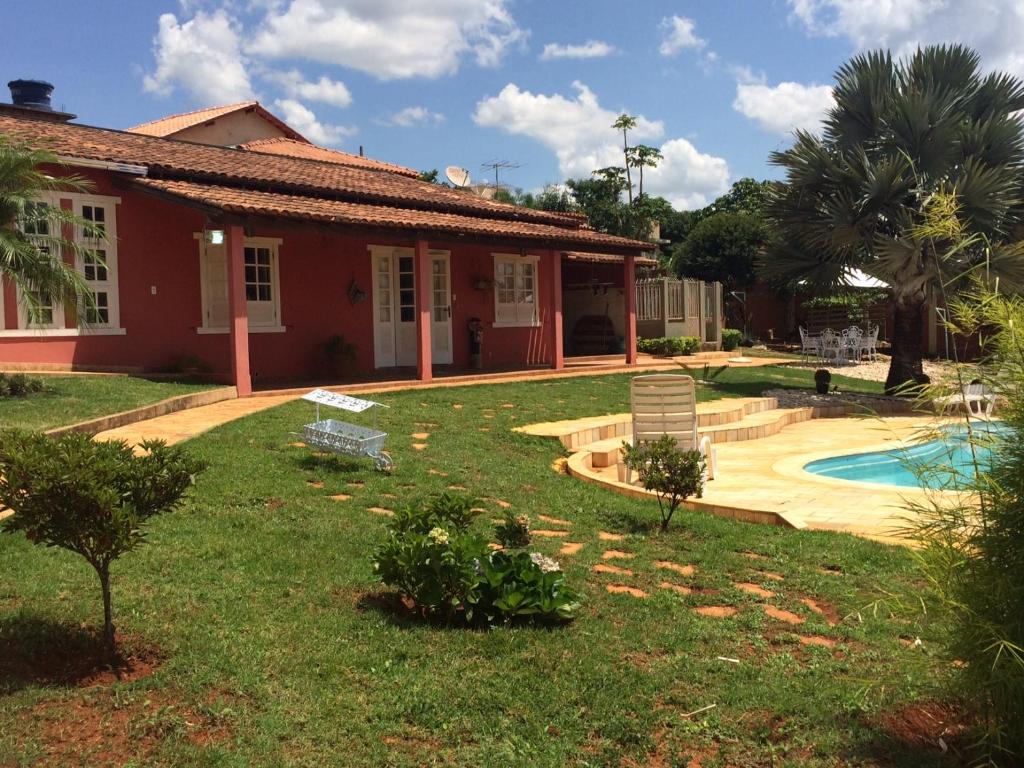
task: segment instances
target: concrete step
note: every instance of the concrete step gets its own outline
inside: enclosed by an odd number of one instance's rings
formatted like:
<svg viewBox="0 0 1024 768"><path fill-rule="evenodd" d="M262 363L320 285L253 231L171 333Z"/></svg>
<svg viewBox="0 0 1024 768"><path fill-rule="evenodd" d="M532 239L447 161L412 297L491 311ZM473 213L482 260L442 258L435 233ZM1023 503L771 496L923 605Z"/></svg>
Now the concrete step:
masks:
<svg viewBox="0 0 1024 768"><path fill-rule="evenodd" d="M569 450L581 450L595 442L622 437L631 433L632 423L631 413L623 413L580 419L531 425L518 430L530 434L555 437ZM715 427L739 422L748 416L777 408L777 401L773 398L732 398L698 404L698 428Z"/></svg>
<svg viewBox="0 0 1024 768"><path fill-rule="evenodd" d="M741 419L713 425L698 425L699 436L708 436L713 444L759 439L777 434L787 426L811 419L813 415L813 408L795 408L787 409L771 408L766 410L758 410L746 415ZM578 450L589 452L591 466L598 468L614 466L620 462L622 441L630 436L627 424L627 432L582 446Z"/></svg>

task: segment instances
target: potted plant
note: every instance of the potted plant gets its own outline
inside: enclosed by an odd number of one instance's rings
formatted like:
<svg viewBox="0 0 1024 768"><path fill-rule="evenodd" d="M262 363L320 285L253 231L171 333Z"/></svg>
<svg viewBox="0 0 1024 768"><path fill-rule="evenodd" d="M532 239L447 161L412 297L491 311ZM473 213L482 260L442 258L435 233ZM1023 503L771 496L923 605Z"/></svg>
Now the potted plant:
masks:
<svg viewBox="0 0 1024 768"><path fill-rule="evenodd" d="M818 394L825 395L829 393L832 376L828 370L824 369L818 369L814 375L816 390Z"/></svg>

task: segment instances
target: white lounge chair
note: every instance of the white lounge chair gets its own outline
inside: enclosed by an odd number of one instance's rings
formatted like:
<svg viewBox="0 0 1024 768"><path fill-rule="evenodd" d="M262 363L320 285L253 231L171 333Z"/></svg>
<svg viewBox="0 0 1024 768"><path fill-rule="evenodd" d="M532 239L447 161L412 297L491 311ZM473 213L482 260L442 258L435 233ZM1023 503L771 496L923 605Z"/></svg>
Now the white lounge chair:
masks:
<svg viewBox="0 0 1024 768"><path fill-rule="evenodd" d="M633 428L632 445L656 441L666 435L672 436L681 450L698 450L704 456L706 464L705 480L715 478L716 456L710 438L699 436L694 379L690 376L670 374L654 374L634 377L631 383L631 401ZM628 483L632 483L632 472L624 467L623 480Z"/></svg>
<svg viewBox="0 0 1024 768"><path fill-rule="evenodd" d="M976 382L964 386L962 392L936 398L936 404L940 413L957 409L962 405L973 415L990 417L994 414L996 399L996 394L987 384Z"/></svg>

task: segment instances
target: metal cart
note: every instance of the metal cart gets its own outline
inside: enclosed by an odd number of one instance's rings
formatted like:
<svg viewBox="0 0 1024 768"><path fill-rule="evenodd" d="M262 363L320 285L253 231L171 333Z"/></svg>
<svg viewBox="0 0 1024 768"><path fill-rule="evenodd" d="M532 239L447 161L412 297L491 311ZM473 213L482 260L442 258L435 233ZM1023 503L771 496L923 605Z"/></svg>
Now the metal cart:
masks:
<svg viewBox="0 0 1024 768"><path fill-rule="evenodd" d="M355 413L360 413L375 407L388 407L379 403L330 392L322 389L316 389L306 394L301 398L316 404L316 422L304 425L303 436L306 444L323 451L355 457L367 457L373 459L375 468L381 471L390 471L393 467L393 460L383 448L387 433L376 428L376 413L373 426L369 428L330 418L320 419L320 405L327 406Z"/></svg>

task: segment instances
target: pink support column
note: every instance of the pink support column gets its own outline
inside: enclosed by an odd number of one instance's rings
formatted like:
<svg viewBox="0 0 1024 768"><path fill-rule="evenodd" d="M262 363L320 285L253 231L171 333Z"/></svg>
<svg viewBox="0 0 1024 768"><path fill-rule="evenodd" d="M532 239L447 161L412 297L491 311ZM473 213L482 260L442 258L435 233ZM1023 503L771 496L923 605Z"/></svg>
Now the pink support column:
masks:
<svg viewBox="0 0 1024 768"><path fill-rule="evenodd" d="M554 250L550 252L551 276L550 282L552 291L551 340L552 353L551 358L551 368L558 370L564 369L563 330L563 296L562 285L561 252Z"/></svg>
<svg viewBox="0 0 1024 768"><path fill-rule="evenodd" d="M245 397L252 394L252 385L250 372L247 303L244 268L244 232L242 226L234 225L227 228L226 235L226 245L229 309L229 335L231 355L231 372L239 397Z"/></svg>
<svg viewBox="0 0 1024 768"><path fill-rule="evenodd" d="M432 277L427 240L418 239L415 244L415 265L416 317L417 351L417 378L421 381L432 381L431 299Z"/></svg>
<svg viewBox="0 0 1024 768"><path fill-rule="evenodd" d="M629 255L624 258L624 288L625 310L625 331L626 365L635 365L637 361L637 335L636 312L635 267L635 256Z"/></svg>

